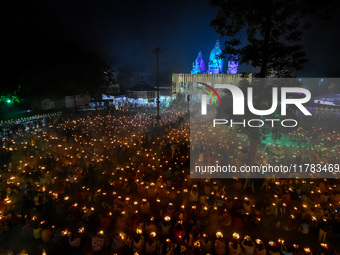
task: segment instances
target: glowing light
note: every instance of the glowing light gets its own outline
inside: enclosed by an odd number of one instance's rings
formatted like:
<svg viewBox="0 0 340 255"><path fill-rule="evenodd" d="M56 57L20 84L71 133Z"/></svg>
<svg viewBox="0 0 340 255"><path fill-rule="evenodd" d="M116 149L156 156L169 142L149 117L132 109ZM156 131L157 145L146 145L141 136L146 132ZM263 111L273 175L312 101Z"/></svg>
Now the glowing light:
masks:
<svg viewBox="0 0 340 255"><path fill-rule="evenodd" d="M249 241L251 241L251 237L247 235L245 235L244 238L244 240Z"/></svg>
<svg viewBox="0 0 340 255"><path fill-rule="evenodd" d="M64 236L68 235L68 233L69 233L67 229L66 229L60 233Z"/></svg>
<svg viewBox="0 0 340 255"><path fill-rule="evenodd" d="M328 246L327 243L320 243L321 247L326 248L327 250Z"/></svg>
<svg viewBox="0 0 340 255"><path fill-rule="evenodd" d="M232 236L233 236L234 239L239 239L240 237L240 235L238 233L234 232Z"/></svg>

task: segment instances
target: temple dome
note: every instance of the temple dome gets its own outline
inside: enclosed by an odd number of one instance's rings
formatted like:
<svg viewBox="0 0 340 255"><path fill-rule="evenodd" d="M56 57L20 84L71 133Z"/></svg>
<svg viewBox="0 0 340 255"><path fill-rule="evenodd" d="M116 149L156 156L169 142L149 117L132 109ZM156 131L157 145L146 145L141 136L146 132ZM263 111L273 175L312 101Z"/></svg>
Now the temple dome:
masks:
<svg viewBox="0 0 340 255"><path fill-rule="evenodd" d="M208 65L209 67L208 73L217 74L222 73L223 71L223 59L220 59L219 57L222 53L222 49L221 51L219 40L217 40L213 49L210 54L209 63Z"/></svg>

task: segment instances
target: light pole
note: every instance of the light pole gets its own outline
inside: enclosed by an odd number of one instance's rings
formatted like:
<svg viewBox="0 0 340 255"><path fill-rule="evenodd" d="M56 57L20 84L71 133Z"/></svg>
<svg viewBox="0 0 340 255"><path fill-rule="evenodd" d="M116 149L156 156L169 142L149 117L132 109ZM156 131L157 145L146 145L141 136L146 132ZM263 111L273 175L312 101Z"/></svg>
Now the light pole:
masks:
<svg viewBox="0 0 340 255"><path fill-rule="evenodd" d="M190 100L190 95L188 93L187 97L188 107L188 114L189 112L189 108L190 104L189 106Z"/></svg>
<svg viewBox="0 0 340 255"><path fill-rule="evenodd" d="M157 86L157 102L156 100L157 106L157 113L156 120L157 118L157 123L159 123L160 118L159 111L160 101L159 84L159 57L160 53L164 52L158 47L152 51L157 55L157 75L156 79L158 80L156 80Z"/></svg>
<svg viewBox="0 0 340 255"><path fill-rule="evenodd" d="M321 95L320 90L321 84L324 80L325 79L320 79L319 84L319 90L318 88L319 92L319 97Z"/></svg>

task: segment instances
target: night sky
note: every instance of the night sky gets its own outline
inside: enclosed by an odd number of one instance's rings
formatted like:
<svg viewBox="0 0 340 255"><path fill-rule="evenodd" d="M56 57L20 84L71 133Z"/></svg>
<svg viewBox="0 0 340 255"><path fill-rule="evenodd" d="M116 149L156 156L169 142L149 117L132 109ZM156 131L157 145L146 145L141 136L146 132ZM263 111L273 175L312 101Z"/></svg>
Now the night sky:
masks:
<svg viewBox="0 0 340 255"><path fill-rule="evenodd" d="M25 56L17 53L34 49L37 55L42 54L49 54L48 50L40 51L38 45L48 45L58 41L69 41L77 44L86 51L97 53L109 64L125 70L140 72L148 72L155 76L156 62L156 57L152 50L158 46L165 52L161 54L160 62L161 66L161 83L170 85L171 73L182 72L190 72L194 60L197 56L199 50L202 50L203 56L207 66L209 54L217 39L224 40L208 25L218 11L210 7L208 0L150 0L146 1L126 0L97 1L81 0L61 0L39 1L35 0L24 2L12 1L3 9L4 13L1 24L5 43L3 53L9 58L14 55L19 64ZM338 63L340 58L339 41L339 30L340 18L337 18L329 28L325 29L314 28L306 33L303 43L309 60L300 76L327 77L338 77L340 70ZM239 71L255 71L248 66L240 66Z"/></svg>

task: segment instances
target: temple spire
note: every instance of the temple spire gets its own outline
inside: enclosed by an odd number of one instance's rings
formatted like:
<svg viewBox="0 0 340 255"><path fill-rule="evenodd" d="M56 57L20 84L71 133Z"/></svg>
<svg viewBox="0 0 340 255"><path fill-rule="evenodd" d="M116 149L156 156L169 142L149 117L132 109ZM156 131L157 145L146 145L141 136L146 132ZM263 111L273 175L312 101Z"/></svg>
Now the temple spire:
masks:
<svg viewBox="0 0 340 255"><path fill-rule="evenodd" d="M209 65L208 73L215 74L219 74L223 72L223 59L220 58L221 53L222 55L222 50L220 49L220 45L219 40L217 40L213 49L210 54L209 62L208 67Z"/></svg>
<svg viewBox="0 0 340 255"><path fill-rule="evenodd" d="M191 71L192 74L203 73L205 70L205 65L202 54L201 50L200 50L197 57L193 63L193 69Z"/></svg>

